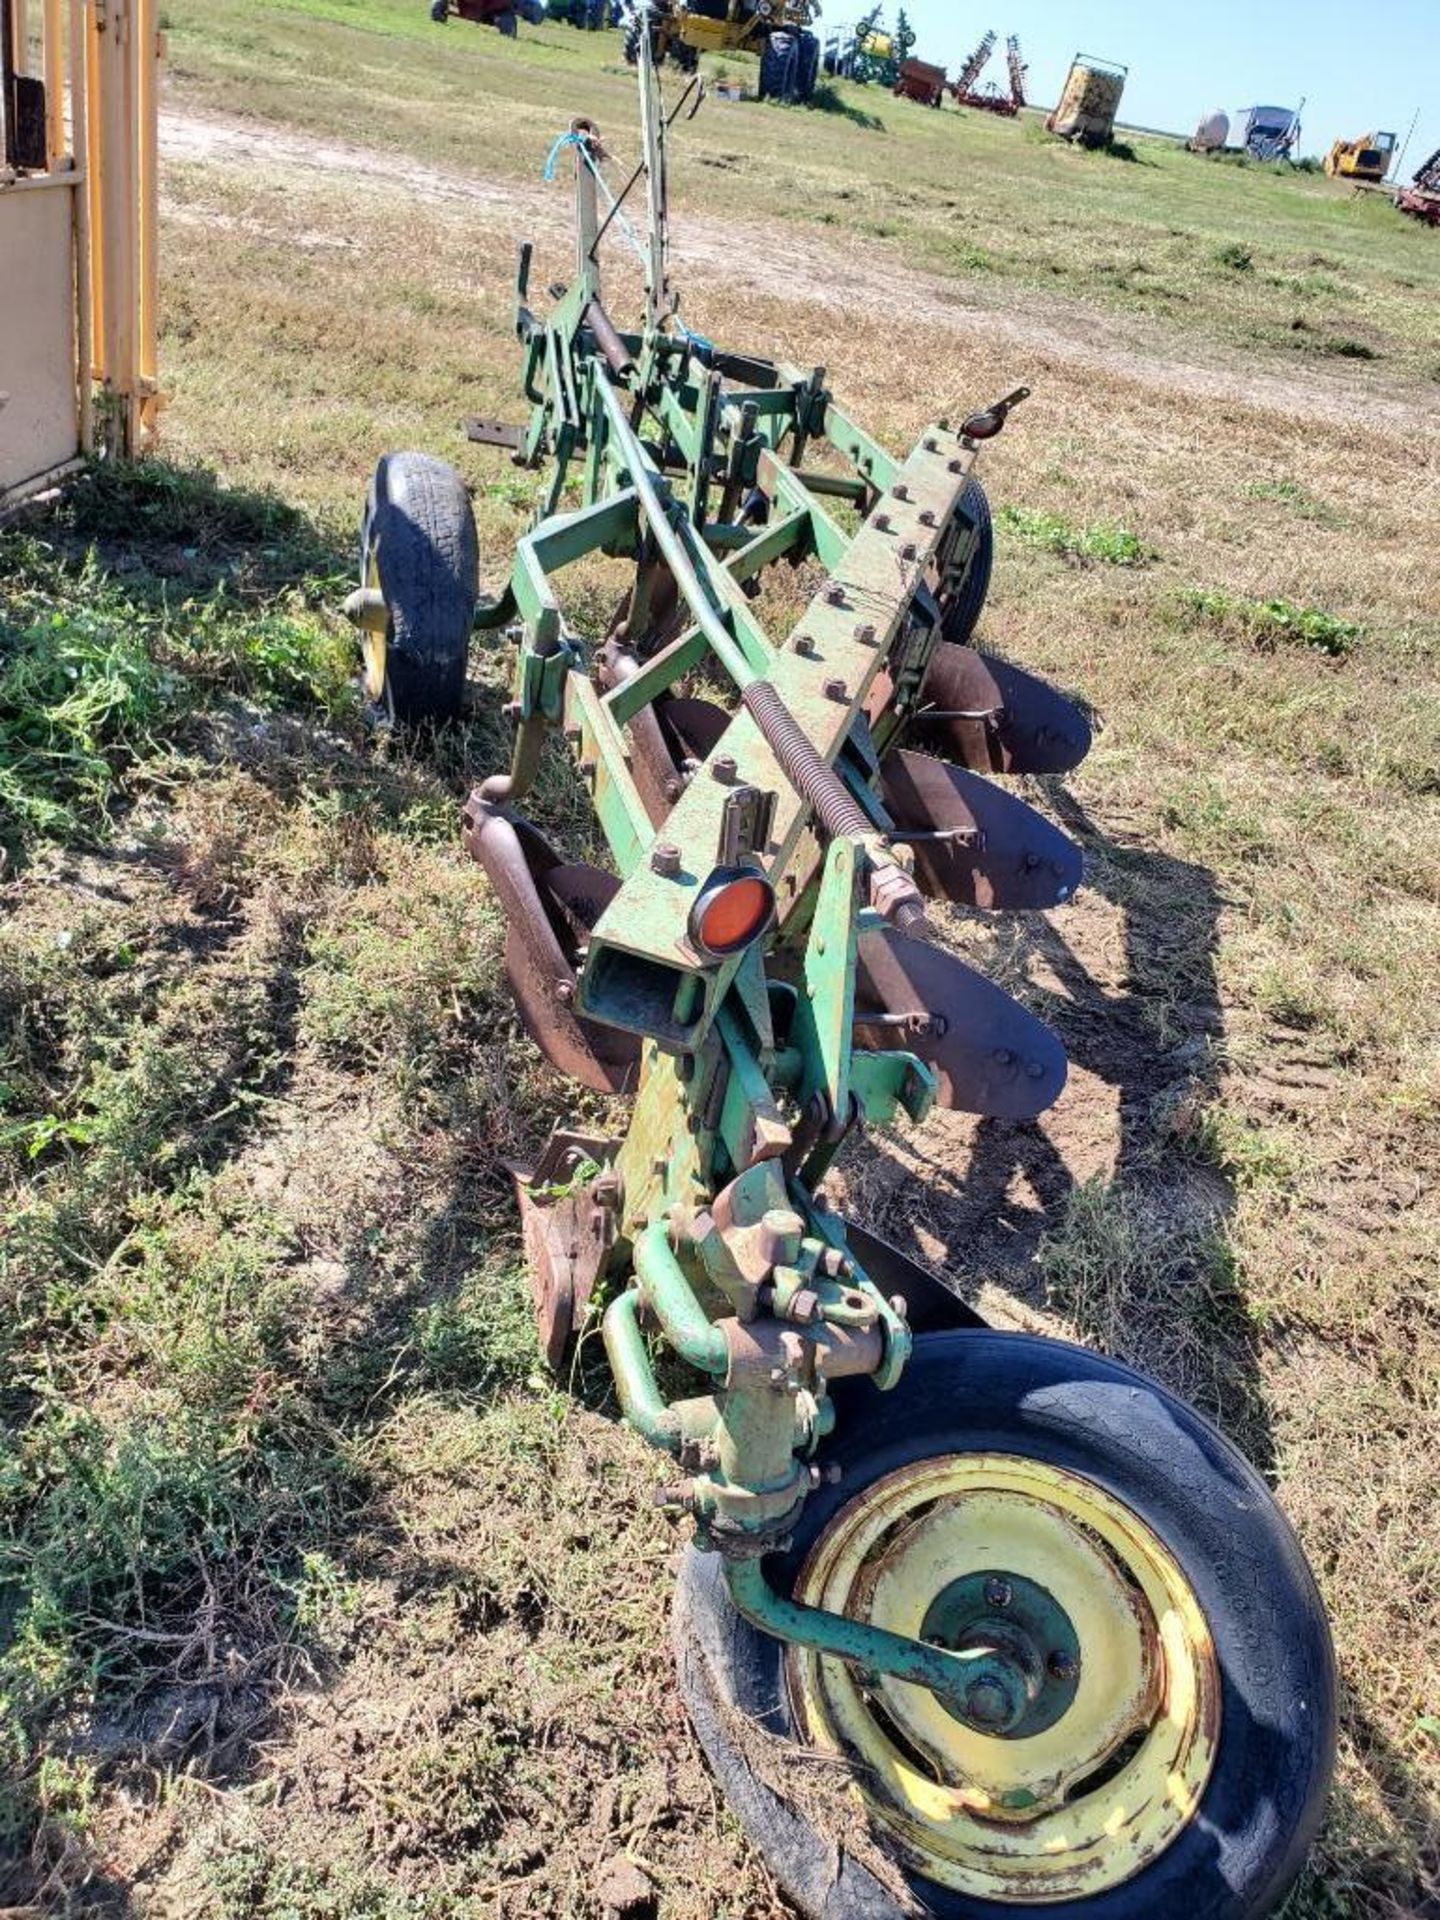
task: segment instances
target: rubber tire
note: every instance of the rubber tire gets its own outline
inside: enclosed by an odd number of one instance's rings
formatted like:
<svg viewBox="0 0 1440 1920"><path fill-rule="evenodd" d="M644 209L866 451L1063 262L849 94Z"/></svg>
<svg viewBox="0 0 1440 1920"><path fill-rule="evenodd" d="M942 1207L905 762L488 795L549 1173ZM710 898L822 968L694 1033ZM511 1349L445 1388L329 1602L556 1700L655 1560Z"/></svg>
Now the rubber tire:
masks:
<svg viewBox="0 0 1440 1920"><path fill-rule="evenodd" d="M1167 1850L1128 1882L1101 1895L1021 1909L1049 1920L1251 1920L1271 1912L1297 1877L1323 1814L1335 1745L1335 1671L1329 1632L1314 1582L1293 1534L1257 1473L1196 1412L1144 1377L1111 1360L1059 1342L987 1329L923 1335L898 1388L883 1394L862 1380L836 1383L837 1431L819 1457L842 1468L842 1480L809 1496L791 1550L765 1562L774 1589L788 1595L809 1548L855 1493L899 1467L945 1453L995 1451L1021 1454L1084 1474L1122 1500L1148 1522L1179 1561L1207 1616L1222 1667L1221 1738L1214 1770L1196 1816ZM781 1647L738 1615L729 1598L720 1559L691 1550L682 1568L673 1626L681 1688L706 1754L732 1808L780 1884L810 1920L900 1920L903 1909L868 1871L813 1830L757 1777L733 1733L736 1713L783 1739L796 1737L783 1687ZM1017 1906L959 1894L912 1875L919 1910L937 1920L1017 1920Z"/></svg>
<svg viewBox="0 0 1440 1920"><path fill-rule="evenodd" d="M941 638L960 644L968 644L978 624L987 599L993 573L994 553L994 525L987 494L979 479L971 476L961 496L961 508L976 525L976 537L969 565L958 586L950 596L941 602Z"/></svg>
<svg viewBox="0 0 1440 1920"><path fill-rule="evenodd" d="M460 476L448 464L429 455L407 452L383 456L372 479L361 529L361 579L365 581L371 549L377 551L380 585L391 620L386 671L395 721L406 725L455 719L462 710L469 646L478 595L478 541L472 505Z"/></svg>
<svg viewBox="0 0 1440 1920"><path fill-rule="evenodd" d="M819 77L821 54L821 41L815 33L806 30L799 33L795 100L801 104L808 104L813 98Z"/></svg>
<svg viewBox="0 0 1440 1920"><path fill-rule="evenodd" d="M776 99L786 102L793 100L796 86L798 56L795 36L787 32L773 32L768 36L761 54L759 92L760 99Z"/></svg>

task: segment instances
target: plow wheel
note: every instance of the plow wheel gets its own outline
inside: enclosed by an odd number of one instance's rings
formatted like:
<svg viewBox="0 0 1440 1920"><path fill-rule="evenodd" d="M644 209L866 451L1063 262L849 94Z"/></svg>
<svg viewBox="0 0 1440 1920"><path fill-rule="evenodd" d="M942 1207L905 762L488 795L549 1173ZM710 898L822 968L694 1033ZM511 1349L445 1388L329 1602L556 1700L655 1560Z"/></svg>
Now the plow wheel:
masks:
<svg viewBox="0 0 1440 1920"><path fill-rule="evenodd" d="M950 1920L995 1920L1018 1909L1078 1920L1245 1920L1271 1912L1297 1874L1321 1814L1334 1744L1333 1661L1323 1612L1298 1547L1259 1477L1198 1415L1128 1368L1063 1344L986 1330L927 1335L893 1394L849 1381L837 1390L837 1437L820 1462L841 1471L807 1503L791 1549L765 1563L777 1592L964 1653L975 1662L964 1722L927 1690L771 1640L734 1613L718 1558L691 1554L683 1573L674 1629L683 1689L708 1756L747 1830L803 1913L826 1920L893 1920L915 1910L833 1839L862 1811L881 1853L899 1860L920 1912ZM814 1822L816 1769L789 1765L801 1789L787 1800L787 1750L759 1728L833 1759L835 1818Z"/></svg>
<svg viewBox="0 0 1440 1920"><path fill-rule="evenodd" d="M383 617L361 630L362 686L368 700L403 725L443 721L459 716L463 702L469 645L478 594L478 544L473 512L464 484L451 466L426 454L400 453L383 457L372 479L361 526L361 590L377 593L383 601Z"/></svg>

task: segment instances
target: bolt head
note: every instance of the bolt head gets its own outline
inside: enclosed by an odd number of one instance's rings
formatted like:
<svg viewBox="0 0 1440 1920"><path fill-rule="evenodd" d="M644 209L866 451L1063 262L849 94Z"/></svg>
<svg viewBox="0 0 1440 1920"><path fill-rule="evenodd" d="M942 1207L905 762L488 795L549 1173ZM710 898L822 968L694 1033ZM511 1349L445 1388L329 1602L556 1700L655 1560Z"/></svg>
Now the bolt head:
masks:
<svg viewBox="0 0 1440 1920"><path fill-rule="evenodd" d="M839 582L832 582L827 585L824 595L826 603L832 606L843 606L845 602L845 589Z"/></svg>
<svg viewBox="0 0 1440 1920"><path fill-rule="evenodd" d="M854 637L861 645L872 646L876 643L876 629L872 622L862 622L857 624L854 631Z"/></svg>
<svg viewBox="0 0 1440 1920"><path fill-rule="evenodd" d="M885 532L891 531L892 519L888 512L880 512L875 517L874 525L878 531Z"/></svg>
<svg viewBox="0 0 1440 1920"><path fill-rule="evenodd" d="M681 870L681 857L679 848L672 843L660 843L652 850L651 863L652 870L663 877L675 877Z"/></svg>
<svg viewBox="0 0 1440 1920"><path fill-rule="evenodd" d="M807 634L802 633L795 636L793 647L796 654L805 658L813 658L815 653L815 644L813 638Z"/></svg>
<svg viewBox="0 0 1440 1920"><path fill-rule="evenodd" d="M845 681L837 677L826 680L824 687L824 692L826 697L839 703L845 703L849 697Z"/></svg>
<svg viewBox="0 0 1440 1920"><path fill-rule="evenodd" d="M965 1702L967 1714L974 1722L987 1727L1002 1727L1009 1717L1010 1703L1003 1688L993 1681L979 1680L966 1689Z"/></svg>
<svg viewBox="0 0 1440 1920"><path fill-rule="evenodd" d="M716 779L727 783L735 779L737 772L737 764L733 756L727 755L720 755L713 763L713 774Z"/></svg>
<svg viewBox="0 0 1440 1920"><path fill-rule="evenodd" d="M905 542L900 549L900 559L905 562L913 562L918 559L919 553L918 546L913 542Z"/></svg>
<svg viewBox="0 0 1440 1920"><path fill-rule="evenodd" d="M933 528L936 524L936 516L933 510L927 508L921 512L919 518L922 525L928 528Z"/></svg>
<svg viewBox="0 0 1440 1920"><path fill-rule="evenodd" d="M1063 1650L1055 1650L1048 1656L1047 1668L1051 1676L1058 1681L1067 1682L1074 1680L1079 1675L1080 1665L1078 1658Z"/></svg>
<svg viewBox="0 0 1440 1920"><path fill-rule="evenodd" d="M894 497L901 502L907 502L911 496L910 488L906 482L898 481L895 485L893 491Z"/></svg>
<svg viewBox="0 0 1440 1920"><path fill-rule="evenodd" d="M1009 1582L997 1577L987 1580L984 1589L984 1597L987 1605L1002 1609L1009 1606L1013 1599L1013 1590Z"/></svg>

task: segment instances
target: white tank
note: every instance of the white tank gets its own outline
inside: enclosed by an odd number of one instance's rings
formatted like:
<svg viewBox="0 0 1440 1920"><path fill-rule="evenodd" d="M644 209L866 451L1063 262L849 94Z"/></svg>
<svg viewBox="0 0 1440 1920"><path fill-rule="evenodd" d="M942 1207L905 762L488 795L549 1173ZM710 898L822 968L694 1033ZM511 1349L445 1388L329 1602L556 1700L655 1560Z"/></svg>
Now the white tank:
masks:
<svg viewBox="0 0 1440 1920"><path fill-rule="evenodd" d="M1192 149L1202 152L1219 151L1225 147L1230 134L1230 119L1226 111L1217 109L1206 115L1201 121L1191 141Z"/></svg>

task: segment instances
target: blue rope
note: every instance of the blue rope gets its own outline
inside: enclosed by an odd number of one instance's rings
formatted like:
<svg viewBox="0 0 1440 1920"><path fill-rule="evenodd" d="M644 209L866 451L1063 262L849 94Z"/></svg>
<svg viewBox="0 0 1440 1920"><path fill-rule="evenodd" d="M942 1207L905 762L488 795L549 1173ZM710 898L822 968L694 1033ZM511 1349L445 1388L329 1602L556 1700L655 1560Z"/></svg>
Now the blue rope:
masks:
<svg viewBox="0 0 1440 1920"><path fill-rule="evenodd" d="M545 183L553 183L561 154L568 147L583 147L585 136L571 130L561 135L555 140L544 167L542 176Z"/></svg>

